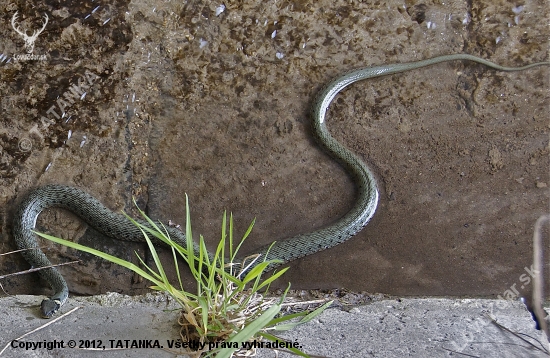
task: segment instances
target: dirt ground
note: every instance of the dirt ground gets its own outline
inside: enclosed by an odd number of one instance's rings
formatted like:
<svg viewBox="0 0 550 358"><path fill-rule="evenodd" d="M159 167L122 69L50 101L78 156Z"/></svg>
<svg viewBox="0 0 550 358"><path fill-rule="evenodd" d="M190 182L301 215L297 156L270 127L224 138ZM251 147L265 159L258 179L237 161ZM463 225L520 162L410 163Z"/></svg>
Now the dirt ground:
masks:
<svg viewBox="0 0 550 358"><path fill-rule="evenodd" d="M479 1L289 1L162 1L158 0L71 2L46 1L39 4L0 0L0 84L1 104L0 131L0 253L15 250L10 224L18 203L33 188L50 183L70 184L91 193L112 210L132 211L132 195L151 217L184 225L184 193L189 194L194 232L203 234L211 247L219 240L222 211L233 212L238 234L256 217L256 224L244 251L251 253L260 246L325 226L346 213L353 203L356 188L344 170L320 149L313 138L309 111L315 94L331 79L351 69L380 64L414 61L451 53L470 53L507 66L519 66L548 59L549 4L544 0L516 2L487 0ZM531 290L531 281L522 280L532 263L532 233L535 220L549 208L549 67L511 73L498 72L473 63L454 62L354 84L336 98L328 113L328 126L333 135L367 162L377 176L381 196L378 211L367 227L348 242L289 264L291 268L279 287L290 281L294 289L345 289L401 295L513 297L505 293ZM54 263L82 259L82 264L62 267L73 294L94 294L106 292L143 293L147 285L124 270L88 256L44 243ZM145 256L145 246L102 238L74 216L53 210L41 216L41 228L135 261L134 250ZM34 274L2 280L6 293L47 294L47 285ZM25 59L24 39L10 25L17 11L16 25L29 33L42 27L46 13L49 21L34 43L33 59ZM20 255L0 256L0 275L29 268Z"/></svg>

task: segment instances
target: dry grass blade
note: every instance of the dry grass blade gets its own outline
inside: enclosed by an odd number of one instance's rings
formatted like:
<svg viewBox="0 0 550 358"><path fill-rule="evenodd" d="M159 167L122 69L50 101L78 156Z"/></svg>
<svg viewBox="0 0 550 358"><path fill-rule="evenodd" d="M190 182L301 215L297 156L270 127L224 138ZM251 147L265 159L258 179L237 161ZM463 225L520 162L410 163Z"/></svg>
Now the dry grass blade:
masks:
<svg viewBox="0 0 550 358"><path fill-rule="evenodd" d="M481 358L480 356L476 356L465 353L460 352L443 347L441 348L452 353L454 353L469 357L477 358Z"/></svg>
<svg viewBox="0 0 550 358"><path fill-rule="evenodd" d="M0 276L0 279L6 278L8 277L20 275L34 272L49 268L78 263L81 261L72 261L70 262L64 263L46 266L36 268L32 268L27 270L17 272L5 275Z"/></svg>
<svg viewBox="0 0 550 358"><path fill-rule="evenodd" d="M23 249L19 249L14 251L12 251L5 253L0 253L0 256L8 255L13 254L19 252L25 251L38 249L43 250L43 248L27 248Z"/></svg>
<svg viewBox="0 0 550 358"><path fill-rule="evenodd" d="M303 301L299 301L282 303L281 306L285 307L286 306L308 305L315 304L323 304L327 302L327 300L325 299L316 299L318 300Z"/></svg>
<svg viewBox="0 0 550 358"><path fill-rule="evenodd" d="M542 330L545 334L550 341L550 337L548 329L548 323L546 319L547 315L543 308L542 303L544 292L544 287L543 283L544 271L543 264L542 233L543 223L550 220L550 215L543 215L538 218L535 224L533 239L533 250L534 254L533 261L534 270L537 273L534 278L533 291L533 310Z"/></svg>
<svg viewBox="0 0 550 358"><path fill-rule="evenodd" d="M297 355L297 356L299 355L291 351L283 349L272 349L276 352L281 352L289 354ZM308 354L308 357L311 358L332 358L327 356L314 355Z"/></svg>
<svg viewBox="0 0 550 358"><path fill-rule="evenodd" d="M16 341L21 339L38 331L58 321L79 309L83 307L79 306L77 307L76 307L64 314L33 330L24 334L21 336L11 341L0 351L0 355L10 346L12 341Z"/></svg>
<svg viewBox="0 0 550 358"><path fill-rule="evenodd" d="M496 326L500 329L512 334L513 335L529 345L530 346L537 350L547 354L549 353L548 351L543 345L540 341L535 338L528 335L515 332L502 325L495 320L495 319L488 315L486 315L489 320ZM524 335L536 341L540 344L541 347L539 347L523 337L521 336Z"/></svg>

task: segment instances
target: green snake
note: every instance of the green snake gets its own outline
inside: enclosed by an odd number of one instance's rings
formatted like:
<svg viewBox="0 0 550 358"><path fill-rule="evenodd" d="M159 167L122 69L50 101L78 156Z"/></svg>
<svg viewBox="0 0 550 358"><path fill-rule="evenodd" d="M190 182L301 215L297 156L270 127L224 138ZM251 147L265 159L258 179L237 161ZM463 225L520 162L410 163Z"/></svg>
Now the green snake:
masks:
<svg viewBox="0 0 550 358"><path fill-rule="evenodd" d="M350 84L362 80L411 70L443 62L458 60L473 61L500 71L521 71L537 66L550 65L550 62L541 62L515 68L501 66L478 57L466 54L455 54L442 56L415 62L382 65L355 70L336 78L322 89L313 104L312 112L314 133L319 144L347 170L352 177L357 187L357 198L352 208L341 218L329 226L312 232L295 236L261 248L257 252L270 259L279 259L281 263L272 265L270 269L293 260L333 247L344 242L359 232L369 222L376 210L379 196L374 176L365 163L331 136L326 127L325 117L327 109L336 95ZM59 185L47 185L34 190L22 201L15 215L13 231L17 246L21 249L31 249L22 252L25 259L34 267L52 266L50 261L40 249L34 233L37 218L43 210L52 207L59 207L67 209L77 215L102 234L112 238L130 241L144 242L143 233L123 215L111 211L92 196L77 188ZM41 305L41 314L47 318L52 317L67 300L69 292L67 284L61 274L54 268L39 270L40 275L48 282L55 292L50 298L44 299ZM185 235L178 229L167 227L171 238L185 247Z"/></svg>

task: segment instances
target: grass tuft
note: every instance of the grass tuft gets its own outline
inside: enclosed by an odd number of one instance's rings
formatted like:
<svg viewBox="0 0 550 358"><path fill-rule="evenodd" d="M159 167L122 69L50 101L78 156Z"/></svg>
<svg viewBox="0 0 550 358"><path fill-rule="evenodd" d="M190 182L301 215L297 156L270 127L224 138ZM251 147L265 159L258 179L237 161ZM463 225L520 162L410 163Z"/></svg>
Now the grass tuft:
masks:
<svg viewBox="0 0 550 358"><path fill-rule="evenodd" d="M154 261L156 270L146 265L142 258L136 253L139 260L144 269L132 263L94 249L75 243L38 232L39 236L60 244L92 254L131 270L153 283L152 289L165 292L172 296L182 307L178 321L181 326L180 335L183 342L199 342L206 346L201 350L192 352L197 356L217 358L247 356L254 354L255 344L261 341L285 342L272 333L288 330L311 320L332 304L332 300L311 312L305 311L285 316L281 316L281 308L289 290L290 283L280 298L266 297L271 283L283 275L289 268L274 271L267 279L262 279L267 267L279 260L267 260L259 255L248 256L239 263L236 257L241 246L252 230L254 221L250 225L236 247L234 246L233 217L223 214L222 220L221 237L214 254L209 256L202 234L199 238L199 251L195 254L188 198L186 194L186 242L184 247L173 241L165 227L152 221L143 211L138 209L148 225L142 224L125 214L132 223L141 229ZM177 276L177 284L171 285L153 243L151 236L163 242L171 249ZM178 258L183 259L196 281L196 291L192 293L185 290L181 280ZM307 355L294 346L286 346L287 350L297 355L307 357ZM228 239L229 254L226 261L226 243Z"/></svg>

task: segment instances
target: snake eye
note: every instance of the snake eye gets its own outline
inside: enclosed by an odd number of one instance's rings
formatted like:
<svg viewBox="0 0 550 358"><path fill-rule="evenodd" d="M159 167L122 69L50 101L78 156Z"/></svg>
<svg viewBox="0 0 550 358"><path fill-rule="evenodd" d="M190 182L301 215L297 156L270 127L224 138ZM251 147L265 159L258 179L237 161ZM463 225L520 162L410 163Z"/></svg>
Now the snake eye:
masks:
<svg viewBox="0 0 550 358"><path fill-rule="evenodd" d="M60 307L62 303L58 300L44 299L41 304L41 312L44 318L51 318L57 311Z"/></svg>

